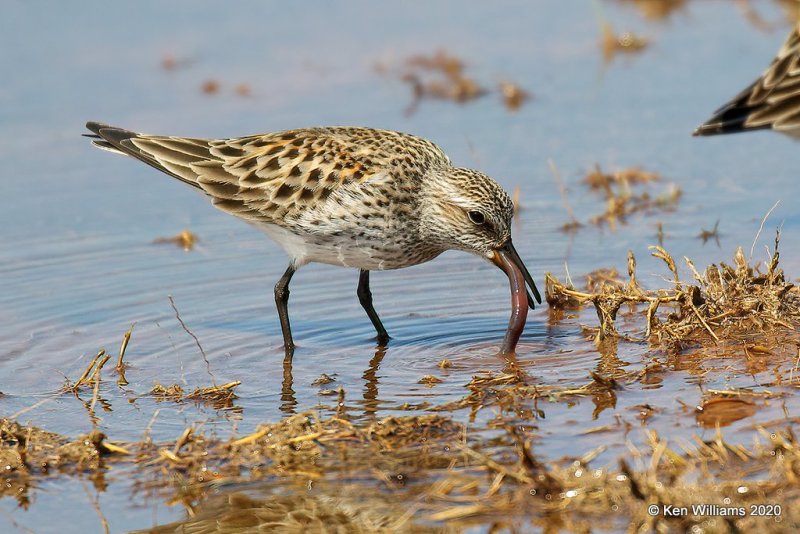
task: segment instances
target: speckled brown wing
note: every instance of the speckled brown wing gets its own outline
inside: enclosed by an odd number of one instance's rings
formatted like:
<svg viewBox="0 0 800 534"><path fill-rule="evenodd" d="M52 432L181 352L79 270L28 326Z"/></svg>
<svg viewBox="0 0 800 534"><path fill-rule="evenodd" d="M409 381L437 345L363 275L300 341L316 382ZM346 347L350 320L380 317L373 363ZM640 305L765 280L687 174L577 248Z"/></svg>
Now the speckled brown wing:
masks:
<svg viewBox="0 0 800 534"><path fill-rule="evenodd" d="M94 143L104 148L119 151L136 158L204 191L216 207L250 221L278 224L287 216L297 215L312 206L318 207L335 191L345 185L368 182L370 178L379 174L385 176L402 167L404 174L429 167L432 160L440 160L442 164L449 164L447 157L437 146L423 139L396 132L363 128L311 128L228 139L210 140L140 134L90 122L87 126L100 138ZM398 153L398 144L405 149Z"/></svg>
<svg viewBox="0 0 800 534"><path fill-rule="evenodd" d="M788 133L800 129L800 26L795 26L780 50L762 76L730 101L715 112L712 118L695 130L695 135L708 135L734 133L749 130L772 129Z"/></svg>

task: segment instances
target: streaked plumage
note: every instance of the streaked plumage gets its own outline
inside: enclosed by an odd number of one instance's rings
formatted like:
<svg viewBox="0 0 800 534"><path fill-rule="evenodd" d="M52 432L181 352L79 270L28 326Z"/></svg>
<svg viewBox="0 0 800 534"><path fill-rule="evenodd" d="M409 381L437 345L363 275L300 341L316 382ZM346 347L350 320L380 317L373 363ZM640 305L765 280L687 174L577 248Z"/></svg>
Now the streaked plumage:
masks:
<svg viewBox="0 0 800 534"><path fill-rule="evenodd" d="M762 76L721 108L717 110L711 118L695 130L694 135L709 135L735 133L751 130L770 129L795 137L800 137L800 25L796 25L778 53Z"/></svg>
<svg viewBox="0 0 800 534"><path fill-rule="evenodd" d="M501 265L496 254L511 254L510 233L513 205L509 196L497 183L478 171L453 167L448 157L433 143L411 135L377 129L341 127L299 129L237 138L213 140L141 134L89 121L87 128L93 132L94 144L104 149L132 156L200 190L208 196L214 206L256 225L282 246L290 258L290 267L275 289L287 350L293 348L286 309L289 281L295 270L308 262L319 262L361 269L358 295L382 340L388 338L372 306L368 280L368 271L400 268L429 261L449 248L476 253ZM521 267L535 295L540 300L529 274ZM514 264L522 262L517 255Z"/></svg>

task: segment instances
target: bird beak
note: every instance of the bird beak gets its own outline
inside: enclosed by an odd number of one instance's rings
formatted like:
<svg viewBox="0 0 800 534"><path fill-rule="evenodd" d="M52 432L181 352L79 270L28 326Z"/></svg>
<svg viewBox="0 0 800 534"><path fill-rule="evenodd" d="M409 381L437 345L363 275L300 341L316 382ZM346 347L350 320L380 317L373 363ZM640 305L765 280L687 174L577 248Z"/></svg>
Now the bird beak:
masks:
<svg viewBox="0 0 800 534"><path fill-rule="evenodd" d="M513 274L507 269L507 264L519 270L528 286L533 294L533 298L526 288L527 302L531 309L535 309L534 296L537 303L541 304L542 300L539 292L533 280L533 279L513 245L512 240L509 238L504 245L493 251L493 256L490 258L492 262L504 271L511 280Z"/></svg>
<svg viewBox="0 0 800 534"><path fill-rule="evenodd" d="M541 304L541 298L533 280L513 246L510 238L504 245L493 251L491 261L505 272L509 279L511 291L512 313L501 350L501 354L514 354L515 348L524 328L526 320L528 307L534 308L533 298L526 288L526 283L533 292L537 301Z"/></svg>

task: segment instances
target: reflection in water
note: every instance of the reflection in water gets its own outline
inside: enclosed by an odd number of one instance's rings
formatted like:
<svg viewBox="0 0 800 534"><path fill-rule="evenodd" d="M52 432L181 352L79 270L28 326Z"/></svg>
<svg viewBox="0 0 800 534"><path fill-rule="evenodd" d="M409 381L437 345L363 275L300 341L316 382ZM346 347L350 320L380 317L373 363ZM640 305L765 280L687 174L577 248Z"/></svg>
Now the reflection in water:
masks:
<svg viewBox="0 0 800 534"><path fill-rule="evenodd" d="M505 354L498 354L497 356L503 359L505 365L503 366L502 371L504 373L516 376L519 381L525 381L524 371L520 367L516 353L507 353Z"/></svg>
<svg viewBox="0 0 800 534"><path fill-rule="evenodd" d="M274 493L274 488L269 485L250 487L247 492L234 491L212 496L198 505L181 520L135 532L142 534L170 534L178 532L208 533L281 532L293 533L310 532L442 532L437 526L417 525L406 516L407 508L400 502L372 499L361 490L360 494L348 491L339 491L339 487L321 487L315 484L312 492L302 487L288 485L285 495Z"/></svg>
<svg viewBox="0 0 800 534"><path fill-rule="evenodd" d="M374 418L379 407L378 398L378 388L379 378L377 373L385 355L387 350L387 346L383 344L377 344L374 357L370 360L368 369L363 373L362 377L365 381L363 397L364 401L364 414L369 418Z"/></svg>
<svg viewBox="0 0 800 534"><path fill-rule="evenodd" d="M285 414L292 415L296 413L295 409L298 404L295 395L295 391L293 387L292 362L293 358L292 354L286 354L283 363L283 377L281 391L281 400L280 411Z"/></svg>
<svg viewBox="0 0 800 534"><path fill-rule="evenodd" d="M364 413L367 417L374 418L379 409L378 392L379 376L378 371L387 351L387 345L378 343L375 348L374 356L370 359L368 367L361 376L365 380L363 397ZM287 355L283 362L283 376L281 388L281 402L280 411L288 416L296 414L298 403L294 387L293 368L293 359L292 355Z"/></svg>
<svg viewBox="0 0 800 534"><path fill-rule="evenodd" d="M597 350L600 354L600 359L597 366L597 372L604 375L613 376L629 363L618 358L618 350L619 338L608 336L596 343Z"/></svg>

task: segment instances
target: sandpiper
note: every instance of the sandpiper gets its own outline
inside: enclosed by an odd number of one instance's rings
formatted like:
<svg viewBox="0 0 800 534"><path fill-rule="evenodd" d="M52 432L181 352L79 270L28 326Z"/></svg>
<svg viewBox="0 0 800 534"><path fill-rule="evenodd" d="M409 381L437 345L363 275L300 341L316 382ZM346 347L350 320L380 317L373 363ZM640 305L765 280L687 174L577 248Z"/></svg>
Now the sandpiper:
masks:
<svg viewBox="0 0 800 534"><path fill-rule="evenodd" d="M778 53L761 77L715 112L711 118L694 131L694 135L707 135L724 134L763 129L771 129L795 137L800 137L800 25L796 25Z"/></svg>
<svg viewBox="0 0 800 534"><path fill-rule="evenodd" d="M375 328L379 343L384 344L390 339L373 305L369 282L370 271L403 268L432 260L444 251L454 249L475 253L505 270L512 288L512 317L500 352L513 353L524 326L528 307L542 300L533 280L511 242L512 201L503 188L487 176L475 170L454 167L443 151L431 142L415 136L392 131L355 127L332 127L310 128L224 139L202 139L141 134L95 122L87 122L95 146L135 158L205 193L216 207L258 227L281 246L289 257L289 266L276 284L274 292L286 353L290 355L295 351L288 314L289 283L296 270L311 261L360 269L357 296Z"/></svg>

